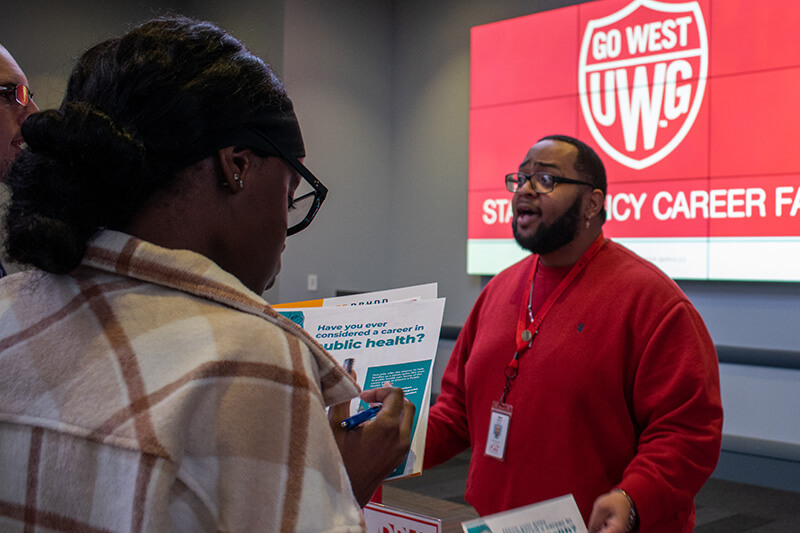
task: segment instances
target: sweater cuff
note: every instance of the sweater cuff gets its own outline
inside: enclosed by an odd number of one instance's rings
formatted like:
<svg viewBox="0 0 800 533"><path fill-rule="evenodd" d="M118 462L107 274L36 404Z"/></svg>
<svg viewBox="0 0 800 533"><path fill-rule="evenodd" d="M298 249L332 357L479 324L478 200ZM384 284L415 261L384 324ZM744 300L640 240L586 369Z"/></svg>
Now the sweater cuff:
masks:
<svg viewBox="0 0 800 533"><path fill-rule="evenodd" d="M668 502L664 502L664 494L659 494L652 489L653 482L640 475L634 474L625 477L623 480L616 488L623 490L633 502L636 507L641 531L648 531L647 524L658 524L658 517L664 509L671 509L673 506Z"/></svg>

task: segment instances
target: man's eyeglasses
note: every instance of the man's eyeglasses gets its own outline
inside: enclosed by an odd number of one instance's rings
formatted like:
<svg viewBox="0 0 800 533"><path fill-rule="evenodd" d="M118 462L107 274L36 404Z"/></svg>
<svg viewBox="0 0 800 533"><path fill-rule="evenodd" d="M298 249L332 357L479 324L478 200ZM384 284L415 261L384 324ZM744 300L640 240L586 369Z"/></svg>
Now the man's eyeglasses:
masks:
<svg viewBox="0 0 800 533"><path fill-rule="evenodd" d="M546 194L553 191L556 184L561 183L585 185L595 188L594 184L584 181L576 180L568 178L556 176L543 172L538 172L533 174L515 173L510 173L505 176L505 182L508 191L514 193L521 188L529 181L534 191L539 194Z"/></svg>
<svg viewBox="0 0 800 533"><path fill-rule="evenodd" d="M295 234L309 226L319 210L327 194L328 190L311 171L296 158L290 155L283 150L268 137L256 129L252 128L261 138L269 144L271 148L295 170L305 181L305 185L301 183L295 192L295 196L289 201L287 237Z"/></svg>
<svg viewBox="0 0 800 533"><path fill-rule="evenodd" d="M19 84L17 85L0 85L0 95L11 101L12 97L20 106L25 107L32 101L33 94L27 86Z"/></svg>

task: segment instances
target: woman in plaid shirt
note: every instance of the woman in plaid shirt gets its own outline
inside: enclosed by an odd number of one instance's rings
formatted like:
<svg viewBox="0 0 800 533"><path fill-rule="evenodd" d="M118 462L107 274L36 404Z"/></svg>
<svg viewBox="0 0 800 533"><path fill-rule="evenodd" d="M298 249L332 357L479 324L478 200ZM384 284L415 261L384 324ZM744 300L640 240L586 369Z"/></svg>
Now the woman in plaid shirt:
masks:
<svg viewBox="0 0 800 533"><path fill-rule="evenodd" d="M361 393L364 400L384 403L377 418L352 432L337 428L344 410L333 409L330 421L325 407L348 401L360 392L354 381L316 342L259 297L277 276L286 237L309 225L327 191L303 164L304 146L291 101L270 68L235 39L212 24L176 17L147 22L123 36L100 43L84 54L73 71L61 108L32 115L22 128L28 146L7 178L14 195L6 220L9 256L36 268L3 279L0 288L0 530L28 528L67 531L361 531L365 525L359 508L408 451L413 409L399 389L387 388Z"/></svg>

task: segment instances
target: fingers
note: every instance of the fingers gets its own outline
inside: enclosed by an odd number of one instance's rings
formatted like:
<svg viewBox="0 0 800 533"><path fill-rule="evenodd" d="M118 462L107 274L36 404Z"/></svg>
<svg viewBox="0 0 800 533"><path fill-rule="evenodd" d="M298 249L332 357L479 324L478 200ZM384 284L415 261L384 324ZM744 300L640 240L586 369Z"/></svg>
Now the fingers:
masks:
<svg viewBox="0 0 800 533"><path fill-rule="evenodd" d="M588 533L624 533L627 529L629 517L630 509L627 498L618 492L611 492L598 497L594 504L590 518L587 525Z"/></svg>
<svg viewBox="0 0 800 533"><path fill-rule="evenodd" d="M404 442L408 443L408 447L410 448L411 442L413 436L412 434L415 411L416 409L413 403L406 399L404 405L404 411L401 428L401 437Z"/></svg>
<svg viewBox="0 0 800 533"><path fill-rule="evenodd" d="M402 410L403 408L400 431L401 437L409 442L409 446L411 440L414 417L416 409L415 405L409 400L407 398L403 398Z"/></svg>
<svg viewBox="0 0 800 533"><path fill-rule="evenodd" d="M606 526L608 518L608 509L598 510L595 505L587 525L588 533L603 533L607 532Z"/></svg>
<svg viewBox="0 0 800 533"><path fill-rule="evenodd" d="M361 400L370 403L381 403L382 407L375 418L351 430L334 431L348 473L355 496L363 506L381 483L402 461L410 447L415 407L404 395L402 389L395 387L383 387L362 392Z"/></svg>
<svg viewBox="0 0 800 533"><path fill-rule="evenodd" d="M414 416L416 408L412 402L405 397L401 388L384 386L383 387L362 392L361 399L368 403L382 403L381 411L378 414L375 421L381 421L398 427L401 438L410 440Z"/></svg>
<svg viewBox="0 0 800 533"><path fill-rule="evenodd" d="M389 398L398 396L398 391L401 398L403 397L402 389L385 384L383 387L366 390L360 394L360 398L367 403L381 403L386 404L394 400L388 399Z"/></svg>

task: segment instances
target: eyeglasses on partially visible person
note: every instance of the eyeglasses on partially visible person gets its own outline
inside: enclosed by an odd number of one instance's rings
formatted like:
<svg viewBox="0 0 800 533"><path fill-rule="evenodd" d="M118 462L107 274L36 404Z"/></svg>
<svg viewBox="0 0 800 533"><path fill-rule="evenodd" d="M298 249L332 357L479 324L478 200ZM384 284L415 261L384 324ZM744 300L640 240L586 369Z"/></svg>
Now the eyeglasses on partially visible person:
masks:
<svg viewBox="0 0 800 533"><path fill-rule="evenodd" d="M12 85L9 84L5 85L0 85L0 96L11 102L12 100L24 108L28 106L33 100L34 93L25 85L21 84Z"/></svg>
<svg viewBox="0 0 800 533"><path fill-rule="evenodd" d="M0 182L3 181L7 172L23 149L25 145L21 131L21 127L28 117L39 110L33 99L33 94L29 87L29 83L25 74L9 51L0 43Z"/></svg>

